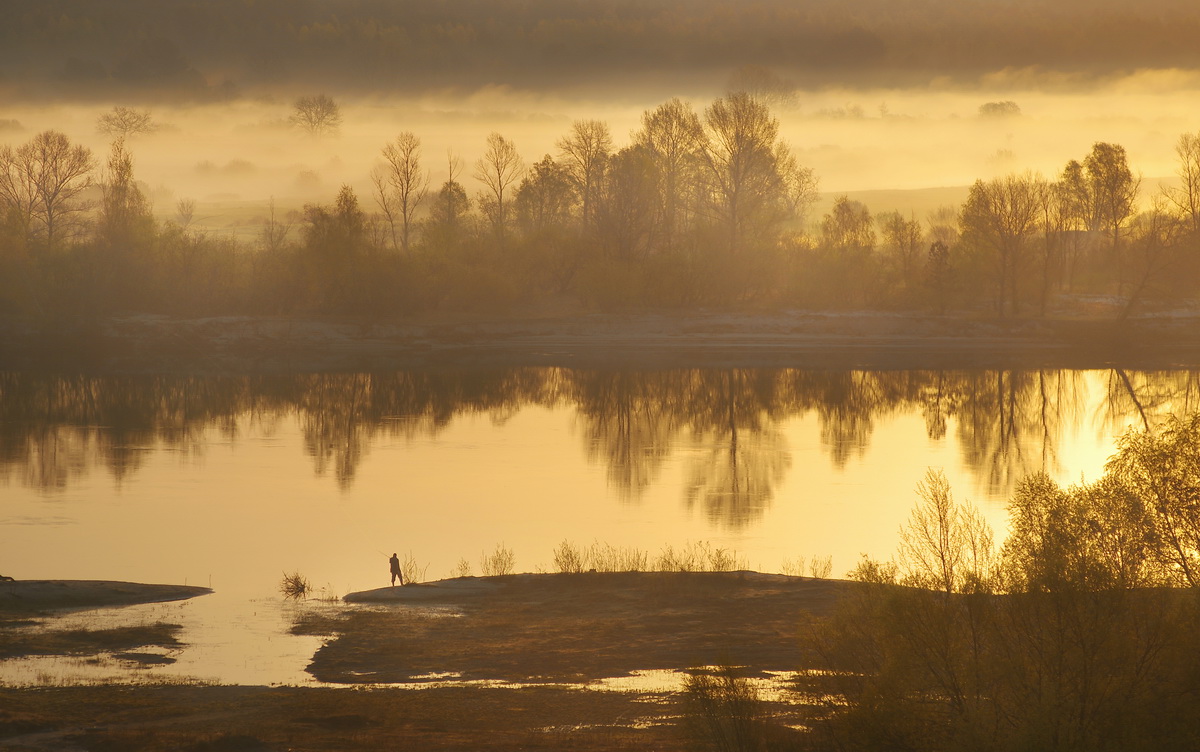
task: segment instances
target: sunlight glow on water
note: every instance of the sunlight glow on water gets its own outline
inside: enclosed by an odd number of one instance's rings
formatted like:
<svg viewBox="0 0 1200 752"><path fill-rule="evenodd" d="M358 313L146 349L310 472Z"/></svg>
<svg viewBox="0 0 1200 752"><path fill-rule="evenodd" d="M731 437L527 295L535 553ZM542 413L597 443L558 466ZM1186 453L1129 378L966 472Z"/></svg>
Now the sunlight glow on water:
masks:
<svg viewBox="0 0 1200 752"><path fill-rule="evenodd" d="M266 396L238 396L227 415L194 402L206 393L256 394L240 383L156 384L137 416L149 425L75 425L58 417L40 425L0 421L10 446L25 447L0 466L0 573L23 579L100 579L203 585L217 593L184 603L131 607L81 619L156 619L184 625L184 648L170 665L135 669L134 675L182 676L244 684L307 683L304 668L320 640L283 634L294 606L281 605L277 585L285 572L300 572L329 597L388 585L388 555L412 556L429 580L450 577L463 564L478 575L481 558L501 544L514 551L516 571L550 571L553 549L564 540L586 547L594 542L644 550L651 562L664 547L700 541L737 553L744 567L770 573L801 557L832 557L832 576L841 577L864 553L888 559L916 498L913 489L930 466L944 468L957 498L974 500L999 533L1006 527L1004 504L1013 481L1042 468L1063 484L1099 477L1116 435L1138 415L1114 390L1108 372L959 376L945 413L932 414L944 382L938 374L762 374L680 373L633 376L631 397L615 399L607 376L530 370L495 381L471 377L449 389L455 400L412 415L387 402L391 381L356 375L308 376L300 386L271 384ZM1191 374L1133 374L1137 402L1159 417L1191 405ZM348 378L383 406L337 403ZM5 681L36 682L37 663L0 666ZM499 384L522 383L535 397L495 397ZM178 390L190 401L154 417L155 406L173 399ZM724 421L726 392L732 394L736 428ZM100 382L84 386L94 402L107 386ZM181 425L169 422L189 410L201 417ZM71 666L89 676L107 668ZM648 393L638 378L658 379Z"/></svg>

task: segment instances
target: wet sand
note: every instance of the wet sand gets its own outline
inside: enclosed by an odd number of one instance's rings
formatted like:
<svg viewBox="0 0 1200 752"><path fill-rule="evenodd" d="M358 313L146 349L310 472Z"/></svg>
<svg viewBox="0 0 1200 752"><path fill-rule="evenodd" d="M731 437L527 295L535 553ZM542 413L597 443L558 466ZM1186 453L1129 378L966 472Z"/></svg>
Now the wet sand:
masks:
<svg viewBox="0 0 1200 752"><path fill-rule="evenodd" d="M17 580L13 581L0 581L0 613L24 613L63 609L85 609L182 600L212 593L211 589L205 587L88 580Z"/></svg>
<svg viewBox="0 0 1200 752"><path fill-rule="evenodd" d="M1101 318L1000 319L863 312L839 313L699 313L596 314L546 317L447 318L393 321L230 316L188 319L153 315L135 315L47 328L14 319L0 320L0 370L72 368L100 372L270 373L327 371L530 366L639 369L757 367L838 369L1099 368L1117 364L1131 369L1200 366L1200 316L1190 313L1138 317L1122 322Z"/></svg>

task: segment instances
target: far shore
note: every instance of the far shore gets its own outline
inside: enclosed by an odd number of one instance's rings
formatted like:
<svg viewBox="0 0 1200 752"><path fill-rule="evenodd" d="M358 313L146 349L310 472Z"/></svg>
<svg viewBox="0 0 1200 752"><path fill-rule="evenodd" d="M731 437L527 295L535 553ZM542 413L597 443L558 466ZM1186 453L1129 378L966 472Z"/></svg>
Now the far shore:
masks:
<svg viewBox="0 0 1200 752"><path fill-rule="evenodd" d="M559 367L589 369L770 368L901 370L908 369L1121 368L1140 369L1200 367L1200 314L1190 311L1141 316L1118 322L1111 318L996 318L865 312L816 312L749 313L707 312L524 316L466 316L394 320L245 316L190 318L137 314L83 322L49 324L10 318L0 320L0 370L64 370L100 373L187 373L238 374L462 368Z"/></svg>

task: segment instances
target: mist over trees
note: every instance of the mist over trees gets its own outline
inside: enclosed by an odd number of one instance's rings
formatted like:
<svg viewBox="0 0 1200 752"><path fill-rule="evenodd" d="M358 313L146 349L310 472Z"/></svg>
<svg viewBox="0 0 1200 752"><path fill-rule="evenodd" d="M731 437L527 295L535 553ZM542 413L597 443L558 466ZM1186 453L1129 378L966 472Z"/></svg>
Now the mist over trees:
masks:
<svg viewBox="0 0 1200 752"><path fill-rule="evenodd" d="M1200 9L1186 0L1156 0L1140 4L1135 14L1123 0L1043 2L960 2L933 0L900 5L882 0L791 2L787 0L757 0L732 7L720 0L692 0L686 3L568 0L535 0L517 5L478 0L458 2L367 0L190 0L169 3L141 0L97 3L86 0L8 0L0 35L0 82L12 97L112 97L118 92L187 99L221 97L256 88L297 93L316 87L348 92L406 91L496 85L538 88L610 83L636 71L640 78L724 75L742 66L771 66L799 84L925 84L932 80L975 81L985 74L1007 71L1060 72L1073 81L1146 68L1200 68Z"/></svg>
<svg viewBox="0 0 1200 752"><path fill-rule="evenodd" d="M866 309L1029 317L1084 310L1089 304L1120 318L1194 297L1200 287L1200 136L1184 133L1177 143L1179 184L1149 195L1122 145L1099 141L1085 154L1069 155L1055 177L1020 171L973 183L963 206L945 206L925 216L882 213L842 195L819 217L813 213L819 177L798 161L765 98L736 91L698 107L676 98L644 112L638 128L622 140L602 120L577 119L557 142L554 154L522 154L520 144L498 131L485 136L482 156L468 168L451 152L442 167L422 150L420 135L404 130L379 147L376 164L362 169L372 188L362 196L350 185L299 212L277 213L271 201L255 242L193 229L195 202L182 198L172 219L156 220L136 172L136 129L115 137L106 170L89 150L53 129L0 148L0 312L56 317L132 310L181 314L347 314L382 317L423 313L717 308L784 309ZM438 186L430 182L435 166L448 177Z"/></svg>

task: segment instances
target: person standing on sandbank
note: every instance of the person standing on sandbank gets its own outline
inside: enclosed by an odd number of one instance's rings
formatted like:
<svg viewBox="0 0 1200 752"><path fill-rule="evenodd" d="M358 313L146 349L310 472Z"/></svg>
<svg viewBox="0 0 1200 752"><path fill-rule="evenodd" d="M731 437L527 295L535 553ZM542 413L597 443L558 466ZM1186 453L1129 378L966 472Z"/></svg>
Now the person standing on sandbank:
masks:
<svg viewBox="0 0 1200 752"><path fill-rule="evenodd" d="M398 578L402 587L404 583L399 560L397 554L393 553L389 559L391 576L391 585L395 587Z"/></svg>

